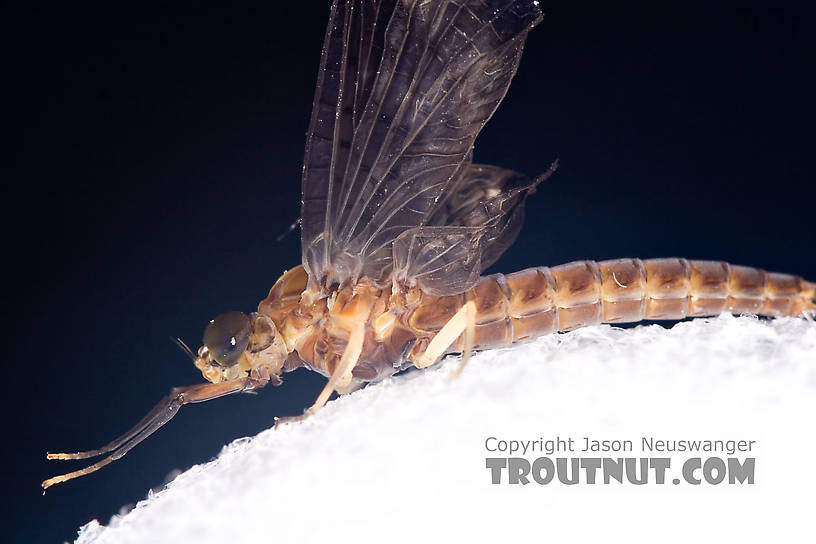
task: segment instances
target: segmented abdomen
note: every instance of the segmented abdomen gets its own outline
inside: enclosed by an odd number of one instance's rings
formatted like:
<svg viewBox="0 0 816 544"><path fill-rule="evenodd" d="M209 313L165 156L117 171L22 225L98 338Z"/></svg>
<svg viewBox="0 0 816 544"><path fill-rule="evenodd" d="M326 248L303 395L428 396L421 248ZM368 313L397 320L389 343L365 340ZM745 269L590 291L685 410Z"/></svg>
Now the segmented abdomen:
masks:
<svg viewBox="0 0 816 544"><path fill-rule="evenodd" d="M618 323L715 315L724 311L771 316L795 316L816 307L816 285L793 275L766 272L762 270L715 261L688 260L680 258L620 259L604 261L579 261L553 267L535 267L507 275L499 274L483 277L473 289L458 296L425 298L408 319L413 330L431 333L437 331L457 308L470 299L476 303L476 347L493 348L549 333L602 323Z"/></svg>

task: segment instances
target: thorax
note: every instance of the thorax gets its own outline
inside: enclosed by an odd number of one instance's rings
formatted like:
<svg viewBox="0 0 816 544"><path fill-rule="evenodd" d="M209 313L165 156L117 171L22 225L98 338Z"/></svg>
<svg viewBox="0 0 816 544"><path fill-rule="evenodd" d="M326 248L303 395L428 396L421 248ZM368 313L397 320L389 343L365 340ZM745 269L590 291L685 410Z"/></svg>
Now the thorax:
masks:
<svg viewBox="0 0 816 544"><path fill-rule="evenodd" d="M361 322L365 324L365 338L360 358L353 371L354 379L359 383L383 379L402 368L406 362L406 352L416 342L417 334L408 323L410 315L421 297L421 293L397 293L363 282L320 293L306 290L307 276L302 267L298 266L284 274L271 289L268 297L259 303L258 312L271 318L290 353L285 370L293 370L299 366L305 366L327 376L331 374L342 355L353 328Z"/></svg>

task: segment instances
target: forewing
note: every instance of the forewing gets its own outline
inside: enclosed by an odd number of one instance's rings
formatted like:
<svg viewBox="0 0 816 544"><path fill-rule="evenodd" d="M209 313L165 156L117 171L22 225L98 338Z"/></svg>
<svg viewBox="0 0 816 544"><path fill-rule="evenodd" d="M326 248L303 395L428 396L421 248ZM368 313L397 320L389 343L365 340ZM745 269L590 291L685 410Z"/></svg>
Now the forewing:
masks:
<svg viewBox="0 0 816 544"><path fill-rule="evenodd" d="M534 0L421 2L416 0L401 0L393 7L386 29L381 33L385 6L378 5L378 15L365 19L365 5L359 2L335 3L327 35L304 166L303 212L303 261L312 281L323 283L354 281L362 275L382 284L392 275L392 243L402 232L428 225L447 192L455 188L470 165L469 156L475 137L503 98L517 67L526 33L542 17ZM358 28L360 36L371 35L371 41L352 45ZM365 63L351 58L367 48L370 53ZM374 31L367 33L366 19L372 21Z"/></svg>
<svg viewBox="0 0 816 544"><path fill-rule="evenodd" d="M301 237L303 262L308 273L329 268L333 234L332 221L336 214L353 134L369 96L382 54L384 34L396 0L373 0L341 1L335 0L332 5L319 68L312 113L305 150L302 183Z"/></svg>

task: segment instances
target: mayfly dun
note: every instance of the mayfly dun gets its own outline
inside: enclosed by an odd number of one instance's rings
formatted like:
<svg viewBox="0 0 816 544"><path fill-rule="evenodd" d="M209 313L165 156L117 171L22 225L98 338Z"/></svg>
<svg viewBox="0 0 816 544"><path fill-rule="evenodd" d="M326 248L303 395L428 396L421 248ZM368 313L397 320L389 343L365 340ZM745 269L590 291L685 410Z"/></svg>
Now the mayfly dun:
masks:
<svg viewBox="0 0 816 544"><path fill-rule="evenodd" d="M43 481L43 488L94 472L121 457L176 415L181 406L282 383L282 375L303 366L327 376L328 382L302 418L318 411L334 393L344 394L410 367L427 368L449 353L463 353L463 364L472 350L500 347L542 335L596 324L715 315L725 311L770 316L796 316L816 309L816 285L794 276L720 262L676 258L582 261L551 267L536 267L508 274L480 275L511 245L521 229L525 199L555 171L556 163L534 179L500 167L472 163L472 151L477 135L499 105L515 73L527 34L543 17L535 0L334 0L327 27L306 144L302 178L301 239L302 263L281 275L254 313L228 312L213 319L205 329L202 346L195 352L183 346L207 382L174 389L133 428L103 448L77 453L48 453L48 459L71 460L105 456L88 467Z"/></svg>

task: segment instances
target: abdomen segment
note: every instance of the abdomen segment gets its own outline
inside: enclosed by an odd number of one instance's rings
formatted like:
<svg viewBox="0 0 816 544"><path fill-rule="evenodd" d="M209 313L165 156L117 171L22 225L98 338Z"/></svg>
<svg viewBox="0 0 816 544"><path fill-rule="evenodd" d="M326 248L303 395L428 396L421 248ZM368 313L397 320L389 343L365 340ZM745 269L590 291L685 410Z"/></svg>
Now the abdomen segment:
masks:
<svg viewBox="0 0 816 544"><path fill-rule="evenodd" d="M417 331L433 332L443 325L448 310L454 311L468 300L476 301L476 346L483 349L497 347L549 333L602 323L618 323L715 315L724 311L771 316L795 316L816 307L816 285L793 275L766 272L762 270L715 261L688 260L681 258L619 259L604 261L579 261L553 267L536 267L505 275L499 274L483 277L473 289L455 297L435 297L420 304L410 317L410 324Z"/></svg>

